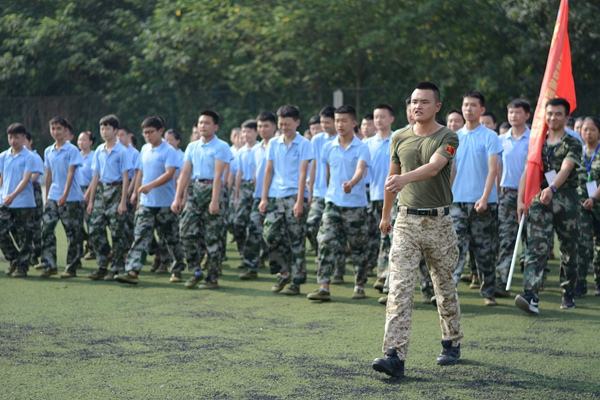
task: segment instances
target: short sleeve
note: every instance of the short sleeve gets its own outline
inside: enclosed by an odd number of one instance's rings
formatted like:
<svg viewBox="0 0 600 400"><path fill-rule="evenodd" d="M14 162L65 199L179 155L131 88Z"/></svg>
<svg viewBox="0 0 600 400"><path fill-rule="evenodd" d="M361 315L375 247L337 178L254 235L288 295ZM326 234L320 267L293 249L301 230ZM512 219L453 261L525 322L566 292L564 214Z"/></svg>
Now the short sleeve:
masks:
<svg viewBox="0 0 600 400"><path fill-rule="evenodd" d="M496 134L492 132L490 132L487 138L486 145L487 156L497 155L501 153L502 153L503 148L500 140Z"/></svg>
<svg viewBox="0 0 600 400"><path fill-rule="evenodd" d="M400 134L394 134L392 137L390 148L390 152L391 162L394 164L400 165L401 164L399 156L397 151L400 141Z"/></svg>
<svg viewBox="0 0 600 400"><path fill-rule="evenodd" d="M194 145L195 144L191 143L186 147L185 153L184 151L183 161L189 161L191 164L192 162L192 153Z"/></svg>
<svg viewBox="0 0 600 400"><path fill-rule="evenodd" d="M368 145L363 143L360 147L359 154L359 161L364 161L368 165L366 166L371 166L371 160L370 153Z"/></svg>
<svg viewBox="0 0 600 400"><path fill-rule="evenodd" d="M32 151L32 155L34 160L34 168L32 172L37 173L43 174L44 172L44 164L42 158L37 153L33 152Z"/></svg>
<svg viewBox="0 0 600 400"><path fill-rule="evenodd" d="M569 137L568 144L569 148L565 159L569 159L577 165L581 165L582 153L582 147L579 141L573 137Z"/></svg>
<svg viewBox="0 0 600 400"><path fill-rule="evenodd" d="M121 174L125 172L128 172L131 168L132 170L131 161L131 157L128 151L126 150L120 152L120 167L119 171Z"/></svg>
<svg viewBox="0 0 600 400"><path fill-rule="evenodd" d="M266 154L266 159L267 161L271 161L274 160L275 156L275 147L277 146L276 141L278 139L274 138L268 143Z"/></svg>
<svg viewBox="0 0 600 400"><path fill-rule="evenodd" d="M458 136L456 133L449 131L442 139L441 143L436 152L436 153L441 155L447 159L452 160L456 154L458 148L459 142Z"/></svg>
<svg viewBox="0 0 600 400"><path fill-rule="evenodd" d="M180 159L177 154L177 151L169 145L166 153L165 162L165 168L174 168L178 169L182 167L182 163Z"/></svg>
<svg viewBox="0 0 600 400"><path fill-rule="evenodd" d="M49 152L49 148L46 148L44 152L44 168L46 169L50 169Z"/></svg>
<svg viewBox="0 0 600 400"><path fill-rule="evenodd" d="M83 159L80 153L75 146L71 147L70 146L69 162L69 166L81 166L83 163Z"/></svg>
<svg viewBox="0 0 600 400"><path fill-rule="evenodd" d="M215 155L215 158L222 161L227 164L230 164L233 158L233 154L231 150L227 145L223 143L218 150Z"/></svg>
<svg viewBox="0 0 600 400"><path fill-rule="evenodd" d="M301 160L310 160L314 159L314 157L313 146L311 142L307 140L303 140L302 143L301 156Z"/></svg>
<svg viewBox="0 0 600 400"><path fill-rule="evenodd" d="M97 150L95 151L93 151L92 158L91 168L93 172L98 172L99 167L98 164L99 163L98 158L99 151Z"/></svg>

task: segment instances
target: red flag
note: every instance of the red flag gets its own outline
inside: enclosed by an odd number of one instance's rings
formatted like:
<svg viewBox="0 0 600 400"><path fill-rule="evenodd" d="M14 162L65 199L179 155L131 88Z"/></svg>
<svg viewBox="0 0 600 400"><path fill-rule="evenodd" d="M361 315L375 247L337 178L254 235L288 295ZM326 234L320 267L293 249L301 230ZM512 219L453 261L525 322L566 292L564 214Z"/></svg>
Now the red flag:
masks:
<svg viewBox="0 0 600 400"><path fill-rule="evenodd" d="M548 100L559 97L567 99L570 103L571 113L576 107L576 99L574 81L572 73L570 44L568 34L568 0L561 0L548 57L546 68L536 108L532 125L528 155L524 199L525 206L528 208L534 198L540 190L543 177L543 166L541 156L542 148L546 138L547 128L545 121L545 105Z"/></svg>

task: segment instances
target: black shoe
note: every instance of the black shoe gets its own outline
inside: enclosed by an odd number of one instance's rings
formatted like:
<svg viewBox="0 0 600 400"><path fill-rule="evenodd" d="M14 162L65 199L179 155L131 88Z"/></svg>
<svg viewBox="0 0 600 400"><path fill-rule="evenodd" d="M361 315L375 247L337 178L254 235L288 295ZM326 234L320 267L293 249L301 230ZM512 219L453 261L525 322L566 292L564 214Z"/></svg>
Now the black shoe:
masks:
<svg viewBox="0 0 600 400"><path fill-rule="evenodd" d="M562 299L562 301L560 307L562 309L571 309L575 308L575 304L573 295L569 294L563 294Z"/></svg>
<svg viewBox="0 0 600 400"><path fill-rule="evenodd" d="M460 358L460 344L453 346L451 340L442 340L441 342L442 346L442 350L441 354L437 358L437 364L443 366L456 364Z"/></svg>
<svg viewBox="0 0 600 400"><path fill-rule="evenodd" d="M526 292L521 295L517 295L515 298L515 305L519 308L527 313L537 315L539 314L539 300L537 296L531 293Z"/></svg>
<svg viewBox="0 0 600 400"><path fill-rule="evenodd" d="M396 349L390 348L385 352L384 357L375 359L372 364L372 367L375 371L382 372L392 377L399 378L404 377L404 360L400 360L397 354Z"/></svg>

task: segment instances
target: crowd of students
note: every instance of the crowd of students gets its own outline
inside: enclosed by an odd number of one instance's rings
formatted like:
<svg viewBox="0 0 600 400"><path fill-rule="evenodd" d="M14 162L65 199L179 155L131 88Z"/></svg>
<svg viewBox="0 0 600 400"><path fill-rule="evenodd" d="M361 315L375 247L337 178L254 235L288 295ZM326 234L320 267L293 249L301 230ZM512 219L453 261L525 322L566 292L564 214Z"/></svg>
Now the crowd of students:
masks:
<svg viewBox="0 0 600 400"><path fill-rule="evenodd" d="M231 146L217 136L222 118L212 109L201 112L185 151L180 150L181 136L156 115L145 118L140 127L146 143L137 151L133 132L123 127L115 114L99 119L100 144L94 149L95 135L86 130L75 139L70 122L60 116L50 119L49 126L54 143L45 149L43 160L32 148L31 134L18 122L6 128L10 147L0 155L1 192L0 223L0 247L10 265L7 274L15 278L27 276L30 265L40 270L42 279L58 274L55 228L59 220L64 227L68 246L65 267L59 278L76 278L82 258L95 259L96 268L87 278L137 284L147 254L155 254L152 271L170 271L170 283L182 282L187 268L190 272L185 288L217 289L229 230L241 255L240 280L256 279L262 264L275 276L272 292L297 296L306 282L306 241L316 255L318 288L306 296L311 301L330 301L332 285L344 282L347 257L354 266L354 299L364 299L368 277L374 277L373 288L382 294L378 300L384 305L389 287L387 268L392 234L379 229L390 162L392 129L397 117L392 105L380 104L360 121L353 106L325 107L309 120L305 135L298 133L301 117L297 106L283 105L275 113L263 112L231 132ZM574 298L586 294L588 271L595 272L596 295L600 295L600 248L595 244L600 232L600 192L596 183L600 177L600 120L592 117L576 119L574 130L568 129L569 103L561 99L550 100L545 110L549 131L542 153L545 175L541 192L528 210L524 209L522 190L528 150L531 109L528 101L516 99L507 104L507 123L501 125L502 134L496 134L496 118L485 110L485 97L474 90L464 95L461 110L454 109L446 114L447 127L458 134L459 142L452 165L454 203L448 206L458 238L459 256L454 275L456 284L466 276L472 288L479 288L486 306L496 305L496 298L510 295L505 289L520 214L528 211L523 292L516 297L516 305L528 313L539 313L539 300L555 233L559 236L561 255L560 278L563 291L562 309L575 307ZM419 275L424 301L435 304L436 298L426 262L420 262ZM406 117L410 126L413 120L410 99L406 101Z"/></svg>

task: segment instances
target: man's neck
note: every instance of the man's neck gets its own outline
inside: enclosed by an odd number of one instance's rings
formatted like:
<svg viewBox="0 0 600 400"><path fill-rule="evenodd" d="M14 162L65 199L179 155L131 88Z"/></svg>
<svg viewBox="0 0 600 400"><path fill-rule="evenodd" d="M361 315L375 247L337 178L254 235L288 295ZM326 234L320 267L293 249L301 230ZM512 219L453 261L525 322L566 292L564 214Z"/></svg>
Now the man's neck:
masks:
<svg viewBox="0 0 600 400"><path fill-rule="evenodd" d="M466 121L465 126L465 127L468 131L472 131L479 127L481 125L479 121Z"/></svg>
<svg viewBox="0 0 600 400"><path fill-rule="evenodd" d="M327 131L324 132L330 137L332 137L336 135L338 133L335 131L331 132Z"/></svg>
<svg viewBox="0 0 600 400"><path fill-rule="evenodd" d="M19 147L21 148L17 148L11 147L11 154L15 155L21 153L24 147L24 146Z"/></svg>
<svg viewBox="0 0 600 400"><path fill-rule="evenodd" d="M555 142L560 140L566 133L564 129L565 128L558 130L548 130L547 137L548 140L552 142Z"/></svg>
<svg viewBox="0 0 600 400"><path fill-rule="evenodd" d="M247 141L246 145L248 149L249 147L250 149L254 147L256 143L256 140L252 141Z"/></svg>
<svg viewBox="0 0 600 400"><path fill-rule="evenodd" d="M162 145L163 143L162 139L161 141L159 141L155 143L150 142L150 143L152 147L152 148L156 148Z"/></svg>
<svg viewBox="0 0 600 400"><path fill-rule="evenodd" d="M213 133L212 135L208 136L201 136L201 138L202 142L207 143L211 141L215 136Z"/></svg>
<svg viewBox="0 0 600 400"><path fill-rule="evenodd" d="M294 140L296 136L296 132L294 132L290 134L285 133L284 135L283 133L284 142L285 144L289 144Z"/></svg>
<svg viewBox="0 0 600 400"><path fill-rule="evenodd" d="M418 136L430 136L439 130L442 126L432 119L433 120L423 123L416 122L412 127L413 132Z"/></svg>
<svg viewBox="0 0 600 400"><path fill-rule="evenodd" d="M387 128L381 130L376 133L376 136L378 136L384 139L385 139L391 135L391 128Z"/></svg>
<svg viewBox="0 0 600 400"><path fill-rule="evenodd" d="M117 142L118 141L114 139L112 140L106 140L105 142L105 146L107 149L111 149L116 146Z"/></svg>
<svg viewBox="0 0 600 400"><path fill-rule="evenodd" d="M344 148L351 144L354 139L354 134L351 134L347 135L339 135L338 138L340 145Z"/></svg>
<svg viewBox="0 0 600 400"><path fill-rule="evenodd" d="M516 138L517 138L521 137L524 133L526 129L526 125L522 125L518 126L512 126L511 129L511 135Z"/></svg>
<svg viewBox="0 0 600 400"><path fill-rule="evenodd" d="M66 142L66 140L62 140L60 141L55 141L55 144L54 145L56 149L59 149L63 147Z"/></svg>

